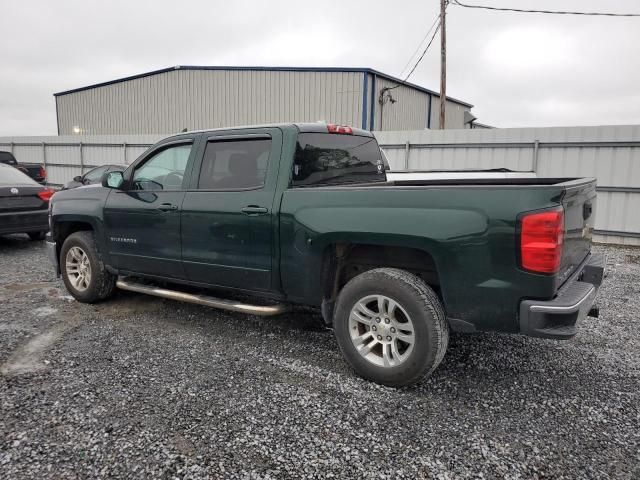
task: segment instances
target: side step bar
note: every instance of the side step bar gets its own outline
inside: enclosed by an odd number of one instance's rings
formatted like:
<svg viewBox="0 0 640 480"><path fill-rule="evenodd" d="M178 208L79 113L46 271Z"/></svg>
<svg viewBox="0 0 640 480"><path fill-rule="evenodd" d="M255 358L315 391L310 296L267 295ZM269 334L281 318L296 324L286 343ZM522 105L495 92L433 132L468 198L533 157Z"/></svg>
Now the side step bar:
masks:
<svg viewBox="0 0 640 480"><path fill-rule="evenodd" d="M155 286L138 283L127 278L119 277L115 285L121 289L174 300L217 308L232 311L262 316L274 316L285 312L289 310L289 306L285 304L278 304L270 306L263 306L246 304L230 300L221 299L205 295L184 293L176 290L171 290Z"/></svg>

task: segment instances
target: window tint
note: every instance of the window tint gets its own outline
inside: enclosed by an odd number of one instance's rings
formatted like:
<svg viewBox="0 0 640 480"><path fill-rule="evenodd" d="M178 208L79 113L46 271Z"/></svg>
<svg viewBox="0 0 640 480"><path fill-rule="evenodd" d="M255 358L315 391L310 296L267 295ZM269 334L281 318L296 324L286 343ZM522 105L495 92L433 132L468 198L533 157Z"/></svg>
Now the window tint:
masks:
<svg viewBox="0 0 640 480"><path fill-rule="evenodd" d="M319 184L331 184L387 181L384 174L385 166L381 152L375 138L371 137L317 133L301 133L298 138L294 163L293 186L299 186Z"/></svg>
<svg viewBox="0 0 640 480"><path fill-rule="evenodd" d="M12 153L3 151L0 151L0 163L3 163L11 165L16 165L17 163L16 159L15 158Z"/></svg>
<svg viewBox="0 0 640 480"><path fill-rule="evenodd" d="M184 174L192 146L192 144L169 147L157 153L143 164L143 165L135 170L133 177L133 189L138 190L178 190L182 188Z"/></svg>
<svg viewBox="0 0 640 480"><path fill-rule="evenodd" d="M263 186L271 147L271 139L258 139L252 140L245 139L229 141L210 141L206 147L198 182L198 188L215 190L257 188Z"/></svg>
<svg viewBox="0 0 640 480"><path fill-rule="evenodd" d="M102 167L98 167L86 173L84 177L84 183L86 184L99 182L101 180L102 176L106 171L108 167L104 166Z"/></svg>

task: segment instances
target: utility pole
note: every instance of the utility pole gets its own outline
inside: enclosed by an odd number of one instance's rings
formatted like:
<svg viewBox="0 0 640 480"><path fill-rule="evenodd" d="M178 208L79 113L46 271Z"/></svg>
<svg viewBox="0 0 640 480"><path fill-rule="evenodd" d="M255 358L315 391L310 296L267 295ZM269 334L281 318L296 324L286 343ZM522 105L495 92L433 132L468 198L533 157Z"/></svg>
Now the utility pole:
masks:
<svg viewBox="0 0 640 480"><path fill-rule="evenodd" d="M445 129L446 105L446 24L445 13L447 0L440 0L440 19L441 53L441 70L440 93L440 110L439 125L440 129Z"/></svg>

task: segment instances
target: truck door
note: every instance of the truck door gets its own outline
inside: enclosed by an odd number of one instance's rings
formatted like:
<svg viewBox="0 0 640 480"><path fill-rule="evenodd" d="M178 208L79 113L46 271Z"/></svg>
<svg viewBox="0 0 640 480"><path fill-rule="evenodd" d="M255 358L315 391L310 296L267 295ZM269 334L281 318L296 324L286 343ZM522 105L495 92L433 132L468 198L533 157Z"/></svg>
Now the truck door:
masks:
<svg viewBox="0 0 640 480"><path fill-rule="evenodd" d="M276 128L250 129L214 134L203 140L200 149L199 160L194 165L190 187L185 196L182 209L182 255L186 275L189 280L215 286L231 287L257 291L269 291L272 287L272 270L274 226L272 213L282 141L282 132Z"/></svg>
<svg viewBox="0 0 640 480"><path fill-rule="evenodd" d="M183 139L158 146L141 161L135 164L132 172L127 172L125 190L112 190L105 205L104 214L106 240L110 257L115 266L119 269L138 273L183 279L185 275L181 260L180 213L188 177L186 171L190 158L195 155L194 138Z"/></svg>

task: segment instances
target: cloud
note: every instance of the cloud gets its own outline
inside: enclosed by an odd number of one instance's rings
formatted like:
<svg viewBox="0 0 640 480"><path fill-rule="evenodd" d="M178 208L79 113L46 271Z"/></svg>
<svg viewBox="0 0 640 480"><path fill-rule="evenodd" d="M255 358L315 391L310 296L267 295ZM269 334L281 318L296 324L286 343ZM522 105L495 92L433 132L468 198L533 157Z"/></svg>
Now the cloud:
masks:
<svg viewBox="0 0 640 480"><path fill-rule="evenodd" d="M438 12L438 1L408 0L386 3L359 0L307 2L289 0L259 1L167 0L99 0L31 1L4 0L0 9L0 23L3 39L0 43L0 135L23 134L56 134L54 92L179 64L208 65L359 66L369 66L397 76ZM504 127L620 123L640 123L640 56L637 52L640 41L640 19L603 19L491 13L451 6L448 10L448 94L474 104L479 121ZM439 88L439 46L437 40L410 80L435 90ZM565 0L563 9L626 11L640 10L638 2L631 0ZM550 0L519 0L519 7L557 8L557 2Z"/></svg>

